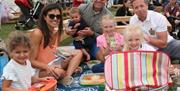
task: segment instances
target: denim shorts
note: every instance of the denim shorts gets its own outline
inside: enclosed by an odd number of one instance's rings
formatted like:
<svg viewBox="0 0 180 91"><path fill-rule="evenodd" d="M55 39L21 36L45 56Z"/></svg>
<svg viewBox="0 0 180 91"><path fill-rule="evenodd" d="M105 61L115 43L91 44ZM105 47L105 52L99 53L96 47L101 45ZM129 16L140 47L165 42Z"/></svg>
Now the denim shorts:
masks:
<svg viewBox="0 0 180 91"><path fill-rule="evenodd" d="M91 60L95 60L96 58L97 53L99 50L99 49L96 44L95 42L94 45L93 43L89 49L91 51L89 52L91 57Z"/></svg>

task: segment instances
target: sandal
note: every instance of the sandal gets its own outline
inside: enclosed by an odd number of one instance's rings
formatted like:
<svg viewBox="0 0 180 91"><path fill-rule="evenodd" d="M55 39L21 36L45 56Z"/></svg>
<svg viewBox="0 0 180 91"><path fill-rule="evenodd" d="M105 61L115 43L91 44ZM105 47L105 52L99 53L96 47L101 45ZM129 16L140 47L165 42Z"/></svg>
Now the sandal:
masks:
<svg viewBox="0 0 180 91"><path fill-rule="evenodd" d="M61 80L58 82L60 83L66 87L71 85L72 84L74 80L72 76L67 76L65 77Z"/></svg>
<svg viewBox="0 0 180 91"><path fill-rule="evenodd" d="M80 66L76 68L74 72L76 74L82 73L83 71L82 66L81 68Z"/></svg>
<svg viewBox="0 0 180 91"><path fill-rule="evenodd" d="M180 76L180 69L176 68L175 67L174 72L175 76Z"/></svg>
<svg viewBox="0 0 180 91"><path fill-rule="evenodd" d="M170 76L173 78L179 77L180 75L180 69L176 68L173 70L173 73L170 73Z"/></svg>

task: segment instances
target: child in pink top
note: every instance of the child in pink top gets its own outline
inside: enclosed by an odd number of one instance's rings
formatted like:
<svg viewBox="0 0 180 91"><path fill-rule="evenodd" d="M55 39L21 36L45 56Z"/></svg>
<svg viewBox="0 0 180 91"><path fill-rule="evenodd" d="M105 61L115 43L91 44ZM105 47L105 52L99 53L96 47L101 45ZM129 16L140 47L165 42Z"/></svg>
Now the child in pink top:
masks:
<svg viewBox="0 0 180 91"><path fill-rule="evenodd" d="M115 31L115 27L116 25L113 17L108 15L104 15L102 18L101 24L103 25L101 25L103 32L103 34L97 37L97 46L100 50L99 51L102 55L103 56L99 57L99 59L101 62L101 63L96 65L92 67L92 71L95 72L104 72L104 61L106 56L111 52L113 52L122 51L123 47L123 36L119 33Z"/></svg>

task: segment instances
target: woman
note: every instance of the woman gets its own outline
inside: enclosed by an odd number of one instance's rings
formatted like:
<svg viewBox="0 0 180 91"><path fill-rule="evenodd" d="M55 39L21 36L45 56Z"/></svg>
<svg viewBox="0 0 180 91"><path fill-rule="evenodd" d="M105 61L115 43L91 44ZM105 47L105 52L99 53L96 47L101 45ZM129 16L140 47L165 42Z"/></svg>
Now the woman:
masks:
<svg viewBox="0 0 180 91"><path fill-rule="evenodd" d="M61 9L59 5L55 3L53 3L45 6L42 10L40 14L38 25L38 28L34 29L30 35L34 49L31 54L32 65L36 68L40 69L40 71L39 75L42 76L52 76L56 78L56 79L60 79L63 78L63 80L68 80L69 82L71 78L72 80L72 76L71 76L75 70L79 65L82 57L82 53L80 50L76 50L72 51L72 56L66 59L67 65L62 65L65 66L65 67L52 65L48 65L48 63L55 59L55 57L54 53L56 52L56 48L57 48L60 41L61 35L63 31L63 24L62 13ZM66 67L67 71L66 69L66 72L64 71ZM67 84L65 83L64 83L62 84Z"/></svg>
<svg viewBox="0 0 180 91"><path fill-rule="evenodd" d="M131 5L130 4L130 0L123 0L123 6L118 9L116 13L116 16L132 16L132 14L129 9L129 8ZM119 22L116 24L121 25L127 25L129 23L125 22Z"/></svg>

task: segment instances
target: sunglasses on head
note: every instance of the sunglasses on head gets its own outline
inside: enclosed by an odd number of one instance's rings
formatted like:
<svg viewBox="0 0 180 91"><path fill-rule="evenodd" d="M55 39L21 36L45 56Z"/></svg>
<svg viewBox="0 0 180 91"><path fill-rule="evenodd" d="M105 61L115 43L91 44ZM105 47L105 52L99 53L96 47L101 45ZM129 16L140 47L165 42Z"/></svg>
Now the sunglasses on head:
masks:
<svg viewBox="0 0 180 91"><path fill-rule="evenodd" d="M59 13L58 15L52 14L48 14L48 17L51 19L55 19L56 16L56 19L60 19L61 17L61 15Z"/></svg>

